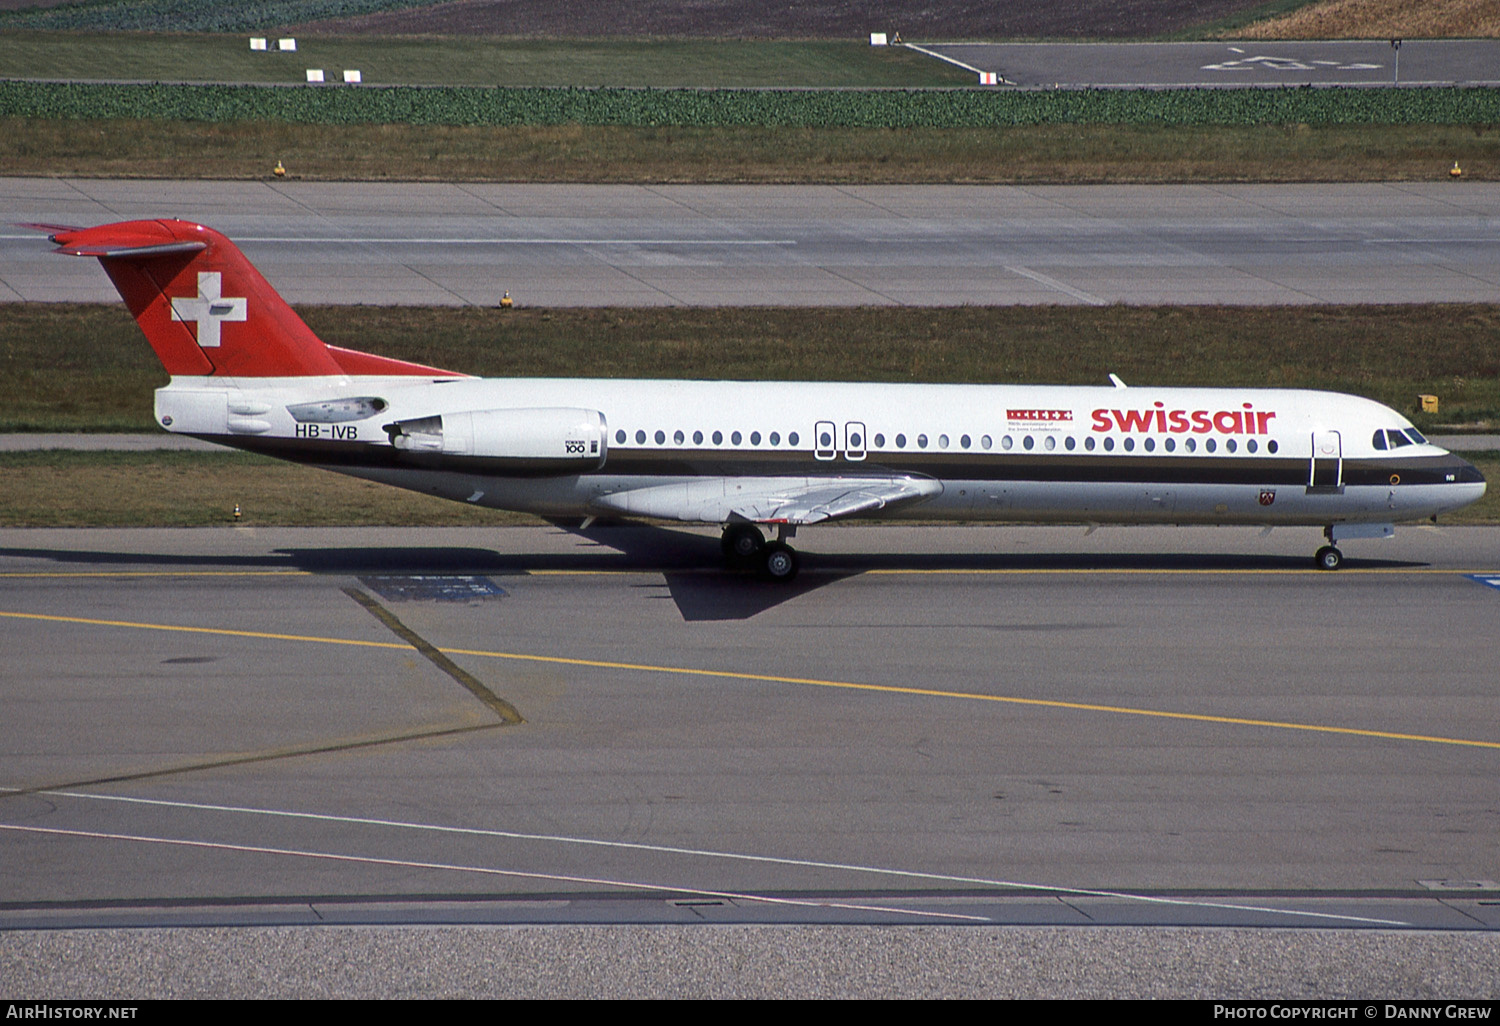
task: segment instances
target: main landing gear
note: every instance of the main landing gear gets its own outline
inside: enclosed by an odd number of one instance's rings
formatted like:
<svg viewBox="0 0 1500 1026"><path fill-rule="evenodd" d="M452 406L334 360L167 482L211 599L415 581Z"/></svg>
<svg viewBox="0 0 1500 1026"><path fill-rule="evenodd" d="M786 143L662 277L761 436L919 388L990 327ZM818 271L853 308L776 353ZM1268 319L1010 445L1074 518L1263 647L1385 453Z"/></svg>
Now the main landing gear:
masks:
<svg viewBox="0 0 1500 1026"><path fill-rule="evenodd" d="M800 562L796 552L785 540L795 535L795 527L791 525L779 525L777 540L768 543L759 528L747 521L726 525L721 540L721 547L727 564L733 567L753 567L763 579L778 582L788 582L796 577Z"/></svg>

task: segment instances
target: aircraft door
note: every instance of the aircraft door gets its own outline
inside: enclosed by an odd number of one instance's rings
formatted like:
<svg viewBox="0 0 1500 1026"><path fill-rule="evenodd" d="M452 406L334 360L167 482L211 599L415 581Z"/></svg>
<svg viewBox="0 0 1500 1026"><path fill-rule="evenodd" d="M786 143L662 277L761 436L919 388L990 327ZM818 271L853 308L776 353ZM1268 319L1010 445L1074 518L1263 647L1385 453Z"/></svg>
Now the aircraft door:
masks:
<svg viewBox="0 0 1500 1026"><path fill-rule="evenodd" d="M816 423L814 432L815 458L819 460L828 461L836 458L838 442L837 431L834 422L820 421Z"/></svg>
<svg viewBox="0 0 1500 1026"><path fill-rule="evenodd" d="M851 461L859 461L865 459L867 443L864 423L858 422L848 422L845 426L844 451L847 459Z"/></svg>
<svg viewBox="0 0 1500 1026"><path fill-rule="evenodd" d="M1309 464L1307 494L1343 494L1341 432L1330 430L1319 430L1312 433L1312 448Z"/></svg>

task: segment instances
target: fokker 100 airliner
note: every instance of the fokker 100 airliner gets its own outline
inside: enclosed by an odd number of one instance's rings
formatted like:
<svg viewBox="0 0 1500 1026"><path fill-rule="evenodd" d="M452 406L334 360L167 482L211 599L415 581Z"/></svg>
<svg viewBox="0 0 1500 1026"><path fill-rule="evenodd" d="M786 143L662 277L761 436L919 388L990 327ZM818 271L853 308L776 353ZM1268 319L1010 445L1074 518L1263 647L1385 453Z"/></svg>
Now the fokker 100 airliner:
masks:
<svg viewBox="0 0 1500 1026"><path fill-rule="evenodd" d="M227 238L203 225L177 220L141 220L86 228L40 225L65 254L98 257L171 378L155 395L156 420L173 432L464 502L555 518L629 516L722 525L725 558L781 581L796 576L799 557L786 541L803 525L863 515L1026 522L1311 525L1325 528L1315 565L1337 570L1342 539L1390 536L1396 522L1434 517L1477 500L1487 487L1477 468L1430 443L1398 412L1367 399L1329 392L1244 388L1113 387L566 379L487 379L323 344Z"/></svg>

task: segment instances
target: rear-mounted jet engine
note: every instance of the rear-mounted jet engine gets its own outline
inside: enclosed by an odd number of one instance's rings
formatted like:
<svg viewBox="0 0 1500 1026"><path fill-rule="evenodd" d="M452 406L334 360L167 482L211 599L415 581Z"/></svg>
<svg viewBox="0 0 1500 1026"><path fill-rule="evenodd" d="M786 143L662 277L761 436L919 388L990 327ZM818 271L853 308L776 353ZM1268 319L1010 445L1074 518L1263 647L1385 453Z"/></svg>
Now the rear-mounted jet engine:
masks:
<svg viewBox="0 0 1500 1026"><path fill-rule="evenodd" d="M602 412L569 408L533 408L457 412L399 421L384 426L394 448L417 456L448 457L482 460L487 469L521 475L586 473L601 469L607 456L607 425Z"/></svg>

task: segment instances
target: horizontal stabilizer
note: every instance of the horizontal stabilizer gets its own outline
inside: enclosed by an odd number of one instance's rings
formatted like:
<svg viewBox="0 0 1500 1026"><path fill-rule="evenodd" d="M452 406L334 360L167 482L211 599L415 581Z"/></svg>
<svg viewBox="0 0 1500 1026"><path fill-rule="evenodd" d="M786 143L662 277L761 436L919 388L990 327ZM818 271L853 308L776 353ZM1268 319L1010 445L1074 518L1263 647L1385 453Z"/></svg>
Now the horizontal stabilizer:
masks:
<svg viewBox="0 0 1500 1026"><path fill-rule="evenodd" d="M12 226L19 228L47 233L50 235L62 233L75 232L84 230L81 226L64 225L47 223L29 222L17 222Z"/></svg>
<svg viewBox="0 0 1500 1026"><path fill-rule="evenodd" d="M200 241L183 242L146 245L133 245L84 244L59 246L54 252L78 256L106 258L137 258L182 253L190 253L199 252L207 248L207 244Z"/></svg>

